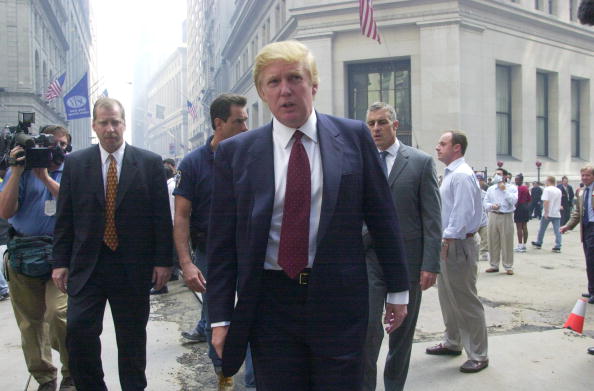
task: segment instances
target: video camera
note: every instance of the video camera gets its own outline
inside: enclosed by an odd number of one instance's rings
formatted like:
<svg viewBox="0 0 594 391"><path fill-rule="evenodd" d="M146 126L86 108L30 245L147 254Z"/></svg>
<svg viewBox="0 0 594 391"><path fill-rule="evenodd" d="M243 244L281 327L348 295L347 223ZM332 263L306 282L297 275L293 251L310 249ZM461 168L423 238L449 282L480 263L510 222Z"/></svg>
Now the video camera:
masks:
<svg viewBox="0 0 594 391"><path fill-rule="evenodd" d="M53 146L54 142L54 136L50 134L41 134L34 136L29 133L29 129L35 121L35 113L31 112L19 112L19 121L18 125L13 127L7 126L2 130L0 137L0 152L1 160L10 163L10 151L17 145L23 147L24 151L25 160L15 164L25 165L25 169L38 168L49 168L52 162L59 165L64 161L64 151L58 146ZM18 158L23 155L17 155Z"/></svg>

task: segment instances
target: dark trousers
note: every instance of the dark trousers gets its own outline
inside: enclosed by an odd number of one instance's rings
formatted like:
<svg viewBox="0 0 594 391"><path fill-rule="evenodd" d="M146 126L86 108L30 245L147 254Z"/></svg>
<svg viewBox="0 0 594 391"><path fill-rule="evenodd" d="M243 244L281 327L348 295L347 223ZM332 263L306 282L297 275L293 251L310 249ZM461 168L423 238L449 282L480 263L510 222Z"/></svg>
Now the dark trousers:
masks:
<svg viewBox="0 0 594 391"><path fill-rule="evenodd" d="M563 210L561 210L561 216L560 225L562 226L566 224L570 217L571 213L572 206L571 203L567 203L563 205Z"/></svg>
<svg viewBox="0 0 594 391"><path fill-rule="evenodd" d="M306 305L308 298L307 285L301 285L290 279L282 272L272 272L264 271L260 303L250 337L250 341L258 391L360 391L362 380L361 352L363 345L363 331L360 339L341 337L341 326L330 327L322 325L318 328L310 323Z"/></svg>
<svg viewBox="0 0 594 391"><path fill-rule="evenodd" d="M84 288L75 296L70 296L68 300L67 329L67 345L70 356L69 362L72 376L78 390L86 391L107 390L101 363L101 343L100 339L106 302L109 301L115 328L118 351L118 364L120 384L123 391L133 391L144 390L147 385L145 373L146 363L146 325L148 321L150 307L149 302L149 288L146 281L141 283L130 281L126 268L118 262L118 252L113 252L103 245L96 268Z"/></svg>
<svg viewBox="0 0 594 391"><path fill-rule="evenodd" d="M414 335L422 297L422 293L418 281L411 281L409 293L409 302L407 306L407 315L400 327L389 335L389 348L384 371L384 385L386 391L403 390L407 378ZM382 342L384 337L383 318L384 305L387 292L380 265L375 258L367 258L367 265L370 291L369 296L369 321L364 352L364 378L363 391L372 391L376 389L377 363Z"/></svg>
<svg viewBox="0 0 594 391"><path fill-rule="evenodd" d="M586 261L587 274L588 282L588 292L592 295L594 295L594 223L589 223L584 226L583 231L583 247L585 255Z"/></svg>

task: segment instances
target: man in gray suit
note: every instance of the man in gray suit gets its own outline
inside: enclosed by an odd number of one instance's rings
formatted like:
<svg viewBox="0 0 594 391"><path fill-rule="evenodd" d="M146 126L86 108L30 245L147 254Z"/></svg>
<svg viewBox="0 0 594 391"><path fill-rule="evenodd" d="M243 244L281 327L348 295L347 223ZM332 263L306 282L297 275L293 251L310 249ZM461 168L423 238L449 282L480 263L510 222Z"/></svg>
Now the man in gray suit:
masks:
<svg viewBox="0 0 594 391"><path fill-rule="evenodd" d="M410 289L409 294L408 314L403 323L389 338L389 350L384 371L385 391L403 390L406 379L410 360L413 338L421 301L422 291L434 285L439 271L439 255L441 240L441 211L439 191L434 162L430 155L405 145L396 139L396 132L399 124L394 107L382 102L377 102L370 106L367 112L367 123L383 164L401 225L409 270ZM371 236L365 234L367 264L369 283L369 320L367 338L365 346L365 375L364 390L376 390L376 364L384 333L381 322L386 291L383 276L374 251Z"/></svg>

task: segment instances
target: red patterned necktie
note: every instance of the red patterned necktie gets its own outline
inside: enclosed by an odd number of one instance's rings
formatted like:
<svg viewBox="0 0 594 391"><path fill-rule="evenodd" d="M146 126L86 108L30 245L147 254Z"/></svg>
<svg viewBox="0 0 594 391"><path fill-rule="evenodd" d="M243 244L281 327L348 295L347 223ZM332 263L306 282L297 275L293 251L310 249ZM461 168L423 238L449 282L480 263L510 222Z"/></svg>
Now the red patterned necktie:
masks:
<svg viewBox="0 0 594 391"><path fill-rule="evenodd" d="M285 196L278 257L278 263L289 277L294 279L308 264L309 226L311 203L311 175L308 157L301 140L303 133L297 129L294 134L294 141L289 158Z"/></svg>
<svg viewBox="0 0 594 391"><path fill-rule="evenodd" d="M118 248L118 240L115 223L115 206L117 191L118 180L117 175L117 168L116 161L112 154L109 154L108 159L110 162L107 175L107 181L105 203L105 219L104 242L113 252Z"/></svg>

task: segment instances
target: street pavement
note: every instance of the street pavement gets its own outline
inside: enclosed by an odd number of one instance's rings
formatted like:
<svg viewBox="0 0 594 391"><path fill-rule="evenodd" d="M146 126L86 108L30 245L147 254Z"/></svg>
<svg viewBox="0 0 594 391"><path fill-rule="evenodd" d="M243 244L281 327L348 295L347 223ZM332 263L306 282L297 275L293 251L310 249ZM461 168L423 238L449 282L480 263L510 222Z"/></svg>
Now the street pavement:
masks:
<svg viewBox="0 0 594 391"><path fill-rule="evenodd" d="M542 251L529 248L526 253L515 254L515 275L509 276L503 273L485 274L488 262L479 262L478 292L485 306L489 337L490 367L477 374L463 374L457 369L466 359L465 355L454 357L429 356L424 353L425 348L439 342L444 328L435 287L425 291L419 318L406 389L450 391L467 389L496 390L594 390L594 356L586 354L586 349L594 344L594 305L588 305L583 335L561 328L581 294L586 290L585 263L577 230L564 235L562 253L558 254L549 251L553 246L553 235L550 227L545 237ZM216 390L216 380L207 356L206 344L184 344L179 332L193 328L199 313L199 305L194 295L187 290L181 281L169 282L170 293L151 298L152 313L148 326L148 390L169 391ZM0 302L0 389L9 391L36 390L38 385L32 379L27 389L28 375L20 347L20 337L9 301ZM109 390L118 390L117 355L113 326L109 311L106 311L103 336L103 364ZM383 391L382 371L387 346L385 337L378 365L378 390ZM538 220L529 223L529 242L536 237ZM241 372L236 378L236 391L245 391Z"/></svg>

